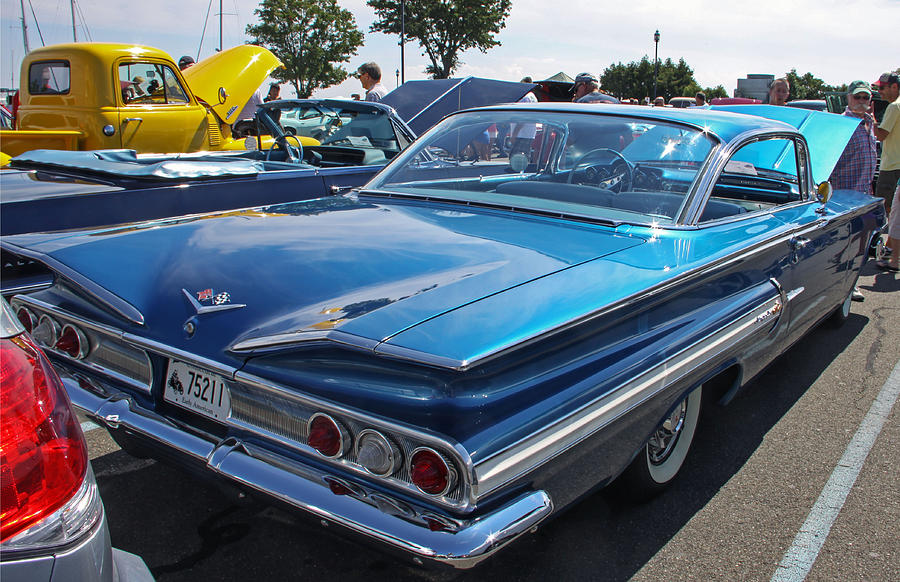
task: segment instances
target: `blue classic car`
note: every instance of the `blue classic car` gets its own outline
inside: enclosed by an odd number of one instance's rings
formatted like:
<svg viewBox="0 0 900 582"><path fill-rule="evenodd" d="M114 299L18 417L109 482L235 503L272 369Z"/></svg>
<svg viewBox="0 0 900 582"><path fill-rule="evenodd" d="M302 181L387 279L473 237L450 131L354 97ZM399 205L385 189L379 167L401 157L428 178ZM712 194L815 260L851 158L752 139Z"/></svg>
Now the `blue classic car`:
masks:
<svg viewBox="0 0 900 582"><path fill-rule="evenodd" d="M595 488L615 482L638 497L656 494L676 477L692 445L702 400L725 401L821 320L840 323L849 316L850 298L871 238L885 223L883 204L875 198L823 185L855 126L838 115L763 106L725 111L561 104L521 104L464 111L449 116L408 147L358 193L240 211L161 220L123 227L3 238L4 251L43 263L56 274L52 287L11 300L18 316L54 361L76 406L107 428L126 450L167 460L400 552L415 561L471 567ZM508 124L519 139L510 154L470 163L453 154L497 124Z"/></svg>

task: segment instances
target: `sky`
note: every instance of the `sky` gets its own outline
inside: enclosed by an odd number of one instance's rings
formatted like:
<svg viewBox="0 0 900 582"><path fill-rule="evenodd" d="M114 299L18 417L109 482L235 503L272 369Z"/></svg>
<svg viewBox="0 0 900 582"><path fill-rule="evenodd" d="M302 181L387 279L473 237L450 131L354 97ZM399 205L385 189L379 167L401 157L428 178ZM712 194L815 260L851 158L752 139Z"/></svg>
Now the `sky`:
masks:
<svg viewBox="0 0 900 582"><path fill-rule="evenodd" d="M653 32L659 30L661 36L658 48L660 60L684 58L702 87L722 85L732 95L738 78L754 73L782 75L794 67L800 75L808 72L834 86L856 80L875 81L882 72L900 67L900 0L755 0L748 2L692 0L688 3L639 0L608 2L600 0L513 0L511 13L497 39L502 45L483 53L476 50L464 51L456 77L475 76L517 81L527 75L539 80L563 71L572 76L584 71L600 75L608 65L654 57ZM151 0L137 1L77 0L76 5L76 32L79 40L143 44L163 49L176 60L182 55L208 57L219 46L219 2L222 6L223 44L225 48L246 42L245 25L256 22L256 0ZM400 64L399 37L369 31L376 14L363 0L339 0L339 5L353 13L358 27L365 33L365 43L344 67L351 72L364 62L375 61L382 67L385 88L394 89ZM69 0L24 0L30 48L41 47L38 25L46 45L73 41ZM0 0L0 87L17 87L20 62L25 54L22 35L20 0ZM416 42L405 44L405 79L427 79L424 70L429 62ZM350 78L342 84L315 92L313 97L345 97L362 92L358 79ZM281 97L293 97L293 89L284 85Z"/></svg>

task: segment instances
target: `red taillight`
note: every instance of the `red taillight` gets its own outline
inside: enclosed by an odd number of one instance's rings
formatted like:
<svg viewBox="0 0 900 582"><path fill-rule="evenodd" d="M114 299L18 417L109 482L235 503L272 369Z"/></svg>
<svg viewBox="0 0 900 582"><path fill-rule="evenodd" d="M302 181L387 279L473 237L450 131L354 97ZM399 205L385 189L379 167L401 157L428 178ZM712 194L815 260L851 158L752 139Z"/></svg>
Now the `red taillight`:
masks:
<svg viewBox="0 0 900 582"><path fill-rule="evenodd" d="M55 512L67 502L81 487L88 467L87 449L80 427L61 382L39 349L24 336L0 340L0 408L2 415L0 426L0 541L4 541Z"/></svg>
<svg viewBox="0 0 900 582"><path fill-rule="evenodd" d="M18 319L29 334L31 334L34 328L37 324L37 318L32 311L24 307L20 307L16 313Z"/></svg>
<svg viewBox="0 0 900 582"><path fill-rule="evenodd" d="M59 338L55 344L55 348L76 359L82 359L87 355L88 347L88 340L82 332L73 326L66 324L63 328Z"/></svg>
<svg viewBox="0 0 900 582"><path fill-rule="evenodd" d="M410 474L412 482L423 492L434 495L442 495L451 489L455 480L455 473L441 455L431 449L420 449L413 454L410 461Z"/></svg>
<svg viewBox="0 0 900 582"><path fill-rule="evenodd" d="M347 447L347 438L335 420L328 416L320 413L317 413L312 416L309 422L308 431L307 444L323 455L332 458L342 455L345 451Z"/></svg>

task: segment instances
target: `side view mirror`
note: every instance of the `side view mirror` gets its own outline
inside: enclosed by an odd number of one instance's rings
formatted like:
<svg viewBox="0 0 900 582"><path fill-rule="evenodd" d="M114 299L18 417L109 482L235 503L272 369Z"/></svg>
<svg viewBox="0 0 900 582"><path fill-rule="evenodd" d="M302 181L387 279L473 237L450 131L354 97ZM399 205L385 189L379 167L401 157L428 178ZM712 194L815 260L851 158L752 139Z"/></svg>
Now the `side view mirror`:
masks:
<svg viewBox="0 0 900 582"><path fill-rule="evenodd" d="M833 191L832 185L828 181L824 181L818 185L817 190L817 197L818 201L822 204L827 204L830 199L832 195Z"/></svg>

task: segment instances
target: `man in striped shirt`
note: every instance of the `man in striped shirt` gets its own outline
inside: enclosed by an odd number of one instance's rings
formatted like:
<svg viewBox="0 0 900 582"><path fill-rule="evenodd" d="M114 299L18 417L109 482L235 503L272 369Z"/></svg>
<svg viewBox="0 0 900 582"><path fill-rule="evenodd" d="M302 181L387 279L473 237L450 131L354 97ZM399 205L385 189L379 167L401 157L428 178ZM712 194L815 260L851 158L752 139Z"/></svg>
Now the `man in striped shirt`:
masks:
<svg viewBox="0 0 900 582"><path fill-rule="evenodd" d="M851 83L848 92L848 105L843 115L861 120L858 126L837 163L829 179L833 188L854 190L873 195L872 182L877 163L876 142L874 133L875 121L872 115L868 112L872 97L872 92L868 83L859 80Z"/></svg>
<svg viewBox="0 0 900 582"><path fill-rule="evenodd" d="M842 115L859 119L859 124L832 172L829 181L834 189L849 189L872 195L872 182L877 163L874 129L875 121L872 115L868 113L872 97L872 91L868 83L860 80L850 83L848 91L848 105ZM863 301L864 297L858 287L854 287L851 298L855 301Z"/></svg>

